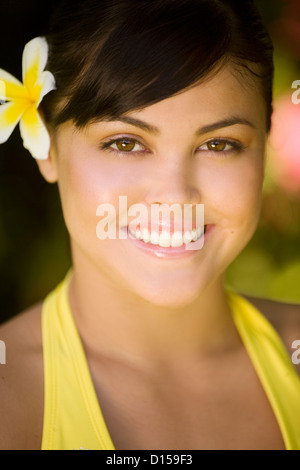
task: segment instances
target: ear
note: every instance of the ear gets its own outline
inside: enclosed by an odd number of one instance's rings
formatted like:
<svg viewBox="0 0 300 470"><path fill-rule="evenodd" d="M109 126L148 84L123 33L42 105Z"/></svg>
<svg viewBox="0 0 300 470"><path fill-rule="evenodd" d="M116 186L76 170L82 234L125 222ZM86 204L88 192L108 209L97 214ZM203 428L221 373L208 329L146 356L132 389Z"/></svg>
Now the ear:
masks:
<svg viewBox="0 0 300 470"><path fill-rule="evenodd" d="M43 111L40 106L39 110L39 114L46 128L47 128L50 139L50 145L48 157L47 159L37 159L36 161L40 171L45 180L50 183L56 183L58 179L57 168L57 161L55 141L55 137L54 132L50 130L45 121Z"/></svg>
<svg viewBox="0 0 300 470"><path fill-rule="evenodd" d="M46 181L50 183L56 183L58 179L57 164L57 158L53 135L50 134L50 147L49 154L47 159L37 159L36 161L39 168L40 172Z"/></svg>

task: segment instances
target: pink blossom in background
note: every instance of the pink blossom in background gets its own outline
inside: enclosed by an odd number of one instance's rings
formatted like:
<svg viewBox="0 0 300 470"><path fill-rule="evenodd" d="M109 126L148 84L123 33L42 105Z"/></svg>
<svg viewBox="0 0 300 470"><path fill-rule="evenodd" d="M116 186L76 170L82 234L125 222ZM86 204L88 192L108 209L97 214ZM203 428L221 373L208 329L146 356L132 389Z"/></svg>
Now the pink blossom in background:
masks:
<svg viewBox="0 0 300 470"><path fill-rule="evenodd" d="M293 193L300 194L300 104L293 104L291 94L288 95L283 97L274 104L274 112L272 120L272 128L270 138L270 144L271 148L270 157L270 165L277 184L288 192Z"/></svg>

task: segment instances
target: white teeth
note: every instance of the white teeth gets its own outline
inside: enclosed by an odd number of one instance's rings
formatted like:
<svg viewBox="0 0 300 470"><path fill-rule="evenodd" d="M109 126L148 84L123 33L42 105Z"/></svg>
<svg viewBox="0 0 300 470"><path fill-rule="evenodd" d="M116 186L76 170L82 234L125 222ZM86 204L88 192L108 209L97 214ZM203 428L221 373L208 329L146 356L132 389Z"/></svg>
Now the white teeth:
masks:
<svg viewBox="0 0 300 470"><path fill-rule="evenodd" d="M146 229L142 229L141 233L142 237L142 239L145 243L149 243L151 238L151 236L148 230Z"/></svg>
<svg viewBox="0 0 300 470"><path fill-rule="evenodd" d="M150 239L151 244L156 245L160 244L159 243L159 241L160 237L158 232L153 231L152 233L151 231L151 241Z"/></svg>
<svg viewBox="0 0 300 470"><path fill-rule="evenodd" d="M170 247L171 245L171 239L170 234L166 231L162 231L159 237L159 246L164 247Z"/></svg>
<svg viewBox="0 0 300 470"><path fill-rule="evenodd" d="M135 237L140 240L142 239L142 235L140 230L137 230L135 233Z"/></svg>
<svg viewBox="0 0 300 470"><path fill-rule="evenodd" d="M191 232L185 232L183 237L183 241L185 244L191 242L193 238L193 233Z"/></svg>
<svg viewBox="0 0 300 470"><path fill-rule="evenodd" d="M182 232L175 232L171 236L170 233L166 231L162 231L161 234L155 231L150 232L145 228L141 230L136 230L135 232L129 229L131 235L137 239L154 245L158 245L162 247L180 247L184 244L189 243L193 241L197 241L204 233L204 227L200 227L191 231L187 231L182 234Z"/></svg>
<svg viewBox="0 0 300 470"><path fill-rule="evenodd" d="M181 247L183 244L183 237L181 232L174 232L173 236L172 237L171 246L174 247Z"/></svg>

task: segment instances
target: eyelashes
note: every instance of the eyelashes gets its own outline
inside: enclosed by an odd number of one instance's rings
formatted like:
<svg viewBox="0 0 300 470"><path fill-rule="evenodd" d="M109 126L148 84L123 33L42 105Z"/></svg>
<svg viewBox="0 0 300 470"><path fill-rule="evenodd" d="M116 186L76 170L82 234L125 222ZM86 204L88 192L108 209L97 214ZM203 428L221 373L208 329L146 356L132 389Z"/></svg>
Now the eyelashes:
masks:
<svg viewBox="0 0 300 470"><path fill-rule="evenodd" d="M104 150L119 155L139 155L151 152L144 145L134 138L124 136L116 139L111 139L105 142L100 145L100 150ZM197 148L197 152L206 152L224 156L241 153L242 151L246 149L246 146L239 141L233 139L223 138L214 138L207 141L199 147Z"/></svg>
<svg viewBox="0 0 300 470"><path fill-rule="evenodd" d="M245 146L240 142L235 140L229 139L223 139L219 138L221 139L213 139L207 142L200 147L199 146L199 150L212 152L217 153L221 153L240 152L245 149Z"/></svg>
<svg viewBox="0 0 300 470"><path fill-rule="evenodd" d="M134 153L145 152L147 151L146 147L139 142L135 139L126 137L122 137L117 139L112 139L108 141L101 144L100 149L103 150L107 150L120 153ZM116 148L112 148L114 144ZM135 149L135 151L132 150Z"/></svg>

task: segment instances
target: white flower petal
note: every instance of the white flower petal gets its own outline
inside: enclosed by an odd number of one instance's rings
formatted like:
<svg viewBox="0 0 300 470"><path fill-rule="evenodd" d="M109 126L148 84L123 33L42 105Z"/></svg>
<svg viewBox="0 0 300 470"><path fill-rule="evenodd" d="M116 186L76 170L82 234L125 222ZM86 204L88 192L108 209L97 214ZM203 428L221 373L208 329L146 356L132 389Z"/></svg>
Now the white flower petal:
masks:
<svg viewBox="0 0 300 470"><path fill-rule="evenodd" d="M47 71L44 71L40 76L37 81L36 86L41 88L40 95L39 99L37 103L37 108L46 94L47 95L50 92L56 89L54 76L51 72Z"/></svg>
<svg viewBox="0 0 300 470"><path fill-rule="evenodd" d="M0 105L0 144L1 144L7 141L20 120L22 115L26 109L26 102L19 101L17 102L11 102Z"/></svg>
<svg viewBox="0 0 300 470"><path fill-rule="evenodd" d="M24 99L28 97L28 93L23 84L12 75L0 68L0 99L5 100Z"/></svg>
<svg viewBox="0 0 300 470"><path fill-rule="evenodd" d="M22 62L23 78L23 83L29 92L34 86L40 75L44 71L48 58L48 43L44 37L37 37L26 44L24 49Z"/></svg>
<svg viewBox="0 0 300 470"><path fill-rule="evenodd" d="M47 159L49 154L50 144L50 137L48 132L37 110L33 105L30 109L25 112L20 122L20 131L23 142L24 147L28 150L35 159Z"/></svg>
<svg viewBox="0 0 300 470"><path fill-rule="evenodd" d="M0 104L1 104L6 101L7 101L6 90L6 85L4 81L2 80L0 80Z"/></svg>
<svg viewBox="0 0 300 470"><path fill-rule="evenodd" d="M37 37L31 41L25 46L23 54L23 84L9 73L0 68L0 101L8 101L8 103L0 104L0 143L5 142L10 136L17 124L20 122L20 130L24 146L31 153L34 158L41 159L47 159L50 147L50 136L38 112L37 108L46 94L55 89L55 79L52 73L44 70L46 66L48 58L48 45L45 37Z"/></svg>

